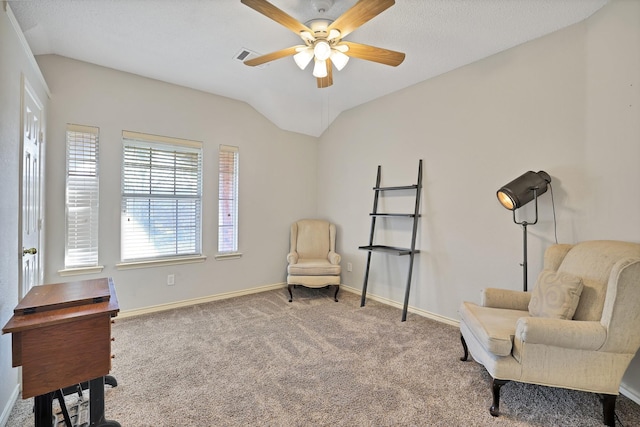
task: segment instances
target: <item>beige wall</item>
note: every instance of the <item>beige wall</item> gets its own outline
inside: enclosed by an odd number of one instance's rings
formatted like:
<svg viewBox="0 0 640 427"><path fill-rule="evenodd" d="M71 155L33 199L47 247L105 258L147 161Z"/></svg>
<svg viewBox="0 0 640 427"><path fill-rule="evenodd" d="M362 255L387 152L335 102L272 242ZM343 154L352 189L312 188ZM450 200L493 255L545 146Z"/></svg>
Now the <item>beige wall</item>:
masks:
<svg viewBox="0 0 640 427"><path fill-rule="evenodd" d="M584 230L585 236L600 236L640 242L640 1L630 0L617 0L590 19L587 28L587 46L586 161L589 182L594 189L583 195L585 199L584 209L576 228ZM640 404L640 353L637 353L623 379L623 387L635 396L635 400Z"/></svg>
<svg viewBox="0 0 640 427"><path fill-rule="evenodd" d="M343 113L321 137L318 166L318 204L320 213L339 224L338 245L344 264L352 262L354 272L343 274L343 283L361 290L367 253L356 249L368 241L376 166L382 165L382 185L406 185L416 181L417 159L424 160L423 196L418 244L421 252L416 258L410 304L420 310L457 320L457 308L462 300L478 301L480 289L490 286L522 290L522 230L512 222L511 213L497 204L496 189L528 170L546 170L553 178L558 242L573 242L592 239L616 239L640 242L640 89L640 2L623 0L611 2L587 21L517 47ZM368 292L401 303L406 283L407 259L373 253ZM533 284L542 265L543 250L555 240L551 195L549 191L540 198L540 223L529 227L529 289ZM378 222L377 242L408 246L410 237L409 224L396 219ZM640 359L635 359L623 383L640 399ZM383 202L388 209L401 205L400 197L386 197Z"/></svg>
<svg viewBox="0 0 640 427"><path fill-rule="evenodd" d="M65 133L66 123L96 126L100 128L100 161L99 262L106 267L101 275L114 277L121 310L126 311L282 283L285 279L290 223L298 218L316 215L316 196L315 192L317 139L280 130L245 103L57 56L42 56L37 59L53 95L50 106L47 182L48 241L45 280L53 283L83 277L60 277L57 272L64 267ZM158 135L203 141L203 252L208 258L204 263L123 270L114 267L120 260L120 184L122 129ZM239 259L218 261L214 259L217 249L217 165L219 144L236 145L240 150L239 201L239 246L243 256ZM175 274L175 286L167 286L167 274Z"/></svg>
<svg viewBox="0 0 640 427"><path fill-rule="evenodd" d="M39 99L47 109L48 102L45 85L32 57L25 50L9 16L10 12L4 10L4 4L0 1L0 169L1 173L0 192L2 199L0 206L0 328L4 326L13 314L13 309L18 302L18 287L20 259L18 242L19 238L18 216L20 211L19 198L19 182L21 158L20 133L21 89L21 80L23 75L37 94ZM0 426L5 423L19 390L18 369L11 368L11 335L0 335Z"/></svg>
<svg viewBox="0 0 640 427"><path fill-rule="evenodd" d="M53 94L49 105L47 195L47 237L46 282L66 280L56 274L63 265L64 189L64 126L68 122L100 127L101 155L100 262L106 266L103 274L115 277L122 309L127 310L253 288L284 281L289 223L304 216L327 217L338 224L338 250L343 256L343 267L351 261L354 270L343 274L344 284L361 289L366 253L356 249L367 242L376 166L383 165L383 185L406 184L415 181L418 158L424 161L424 188L418 246L422 251L415 264L411 305L425 312L456 320L460 300L478 300L480 289L487 286L521 289L522 231L495 199L495 189L528 170L547 170L553 179L559 242L573 242L589 239L621 239L640 242L640 168L640 125L638 120L640 61L640 2L616 0L585 22L486 59L343 113L319 140L279 130L243 103L55 56L37 58ZM113 266L119 261L120 136L123 129L205 141L204 253L210 258L203 264L120 271ZM0 320L6 321L17 300L17 192L18 172L19 72L30 67L3 13L0 17L0 120L0 165L3 171L0 189L8 202L1 206L0 249ZM241 146L241 260L215 261L217 145L221 143ZM404 293L407 259L374 255L369 292L399 303ZM544 248L555 241L550 193L540 199L540 222L529 228L529 286L533 286ZM0 405L6 405L17 386L17 371L10 368L8 336L0 337ZM409 223L380 221L378 239L389 244L405 245L410 237ZM632 364L623 385L640 397L640 360ZM408 201L391 197L382 202L387 209L406 209ZM166 286L166 274L176 274L176 286Z"/></svg>

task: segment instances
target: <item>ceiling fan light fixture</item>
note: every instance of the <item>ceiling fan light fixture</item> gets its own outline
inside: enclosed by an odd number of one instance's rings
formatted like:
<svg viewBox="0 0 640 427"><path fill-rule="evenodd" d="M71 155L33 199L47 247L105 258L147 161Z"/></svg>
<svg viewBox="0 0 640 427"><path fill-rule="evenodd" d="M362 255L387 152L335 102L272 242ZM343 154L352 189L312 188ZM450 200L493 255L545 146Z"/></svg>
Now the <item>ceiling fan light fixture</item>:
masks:
<svg viewBox="0 0 640 427"><path fill-rule="evenodd" d="M303 49L293 56L293 58L297 65L301 70L305 69L314 56L313 49L309 48Z"/></svg>
<svg viewBox="0 0 640 427"><path fill-rule="evenodd" d="M301 31L299 35L307 45L308 45L312 44L315 39L312 33L311 33L307 31Z"/></svg>
<svg viewBox="0 0 640 427"><path fill-rule="evenodd" d="M316 58L313 72L313 76L317 78L322 78L327 77L328 73L327 69L326 62L325 60L320 60Z"/></svg>
<svg viewBox="0 0 640 427"><path fill-rule="evenodd" d="M268 0L240 0L244 5L280 24L300 37L304 44L283 49L243 61L245 65L253 67L288 56L293 56L298 67L304 70L314 58L313 76L317 78L317 88L325 88L333 85L333 63L340 72L352 57L397 67L406 58L404 53L353 42L343 41L343 38L358 28L395 4L395 0L350 0L346 3L355 3L334 20L325 14L333 5L336 0L305 0L321 17L309 20L304 24L277 7Z"/></svg>
<svg viewBox="0 0 640 427"><path fill-rule="evenodd" d="M338 71L341 71L348 62L350 57L346 55L338 50L334 49L332 49L331 56L330 55L331 61L336 67Z"/></svg>
<svg viewBox="0 0 640 427"><path fill-rule="evenodd" d="M315 56L318 60L323 61L327 60L330 56L332 51L329 43L324 40L318 40L315 44L313 50Z"/></svg>
<svg viewBox="0 0 640 427"><path fill-rule="evenodd" d="M305 24L308 28L312 30L314 37L326 37L328 33L328 28L333 21L323 18L316 18L318 19L313 19L306 22Z"/></svg>
<svg viewBox="0 0 640 427"><path fill-rule="evenodd" d="M332 47L332 48L343 53L346 53L348 50L349 52L349 46L345 44L337 44Z"/></svg>
<svg viewBox="0 0 640 427"><path fill-rule="evenodd" d="M328 34L327 39L329 41L336 39L338 39L341 37L341 33L339 30L335 29L331 29Z"/></svg>

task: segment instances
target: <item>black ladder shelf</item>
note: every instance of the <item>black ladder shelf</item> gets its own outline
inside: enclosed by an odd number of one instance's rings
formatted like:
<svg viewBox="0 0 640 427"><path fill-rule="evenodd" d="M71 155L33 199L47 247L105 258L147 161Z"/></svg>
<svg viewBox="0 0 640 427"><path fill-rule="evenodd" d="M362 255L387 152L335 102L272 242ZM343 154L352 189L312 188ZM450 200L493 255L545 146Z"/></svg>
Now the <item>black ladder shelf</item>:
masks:
<svg viewBox="0 0 640 427"><path fill-rule="evenodd" d="M371 224L369 244L365 246L360 246L359 249L368 251L367 258L366 268L361 298L361 307L365 305L368 281L372 252L381 252L398 256L409 255L410 259L402 315L402 321L406 321L408 304L414 259L415 254L420 252L415 248L417 229L419 215L420 199L422 184L422 159L419 160L417 183L413 185L388 187L381 187L381 166L378 164L376 183L374 189L374 197L373 210L371 214ZM411 245L409 248L405 248L373 244L376 221L376 217L398 217L413 218L413 223ZM415 192L415 207L413 213L382 213L378 212L378 201L380 193L386 191L411 191Z"/></svg>

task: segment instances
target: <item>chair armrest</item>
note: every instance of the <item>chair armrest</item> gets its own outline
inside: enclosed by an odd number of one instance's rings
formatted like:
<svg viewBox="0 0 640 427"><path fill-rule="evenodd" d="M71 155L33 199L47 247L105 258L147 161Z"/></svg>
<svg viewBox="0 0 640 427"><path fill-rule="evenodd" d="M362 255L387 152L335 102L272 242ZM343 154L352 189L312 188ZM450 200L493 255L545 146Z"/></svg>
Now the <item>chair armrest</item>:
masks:
<svg viewBox="0 0 640 427"><path fill-rule="evenodd" d="M523 342L531 344L541 344L558 347L585 350L597 350L601 348L606 339L606 329L597 321L580 321L559 319L538 317L523 317L518 320L516 326L515 337Z"/></svg>
<svg viewBox="0 0 640 427"><path fill-rule="evenodd" d="M298 261L299 256L297 252L293 251L295 252L290 252L287 256L287 260L288 264L296 264Z"/></svg>
<svg viewBox="0 0 640 427"><path fill-rule="evenodd" d="M486 307L528 311L528 305L532 294L526 292L495 288L486 288L482 290L481 299L481 306Z"/></svg>
<svg viewBox="0 0 640 427"><path fill-rule="evenodd" d="M341 256L335 252L331 251L328 254L328 259L331 264L336 265L340 264L341 258Z"/></svg>

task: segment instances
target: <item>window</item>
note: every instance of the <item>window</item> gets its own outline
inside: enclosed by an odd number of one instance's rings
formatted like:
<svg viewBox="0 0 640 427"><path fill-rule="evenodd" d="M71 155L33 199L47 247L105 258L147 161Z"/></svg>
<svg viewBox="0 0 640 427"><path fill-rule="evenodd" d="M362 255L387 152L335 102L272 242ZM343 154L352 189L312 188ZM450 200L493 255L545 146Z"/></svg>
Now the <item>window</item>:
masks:
<svg viewBox="0 0 640 427"><path fill-rule="evenodd" d="M238 254L238 178L239 148L232 146L220 145L219 150L219 177L218 208L219 217L218 220L218 253L222 255L227 254Z"/></svg>
<svg viewBox="0 0 640 427"><path fill-rule="evenodd" d="M65 269L93 267L98 266L98 241L99 171L99 147L98 142L99 128L68 124L66 134L66 203Z"/></svg>
<svg viewBox="0 0 640 427"><path fill-rule="evenodd" d="M121 228L121 261L155 260L165 258L201 255L202 142L198 142L123 131L122 205Z"/></svg>

